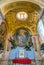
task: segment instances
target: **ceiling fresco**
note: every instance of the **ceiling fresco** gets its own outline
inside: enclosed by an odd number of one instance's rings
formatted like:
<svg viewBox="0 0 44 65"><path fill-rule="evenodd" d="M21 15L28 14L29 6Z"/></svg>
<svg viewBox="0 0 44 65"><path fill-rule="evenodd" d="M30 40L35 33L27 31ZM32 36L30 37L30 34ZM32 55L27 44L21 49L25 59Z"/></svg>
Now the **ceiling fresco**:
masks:
<svg viewBox="0 0 44 65"><path fill-rule="evenodd" d="M21 1L22 2L17 2L9 3L6 5L2 7L2 12L4 13L6 20L6 21L8 25L8 27L7 25L8 31L7 29L8 33L12 33L15 29L22 27L28 28L31 32L33 34L37 34L37 25L38 19L40 12L41 8L37 5L33 3L29 2ZM25 21L21 16L22 20L19 20L16 16L18 12L24 12L28 15L27 19ZM22 13L21 14L22 17ZM24 17L25 17L25 16L24 15Z"/></svg>

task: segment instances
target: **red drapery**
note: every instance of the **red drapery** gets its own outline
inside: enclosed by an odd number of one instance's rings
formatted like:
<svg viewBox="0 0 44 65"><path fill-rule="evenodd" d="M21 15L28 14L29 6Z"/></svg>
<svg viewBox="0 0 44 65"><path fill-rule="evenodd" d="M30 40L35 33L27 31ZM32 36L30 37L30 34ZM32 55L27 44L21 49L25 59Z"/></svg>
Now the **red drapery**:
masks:
<svg viewBox="0 0 44 65"><path fill-rule="evenodd" d="M11 61L14 63L25 64L31 64L31 61L33 60L26 58L16 58Z"/></svg>

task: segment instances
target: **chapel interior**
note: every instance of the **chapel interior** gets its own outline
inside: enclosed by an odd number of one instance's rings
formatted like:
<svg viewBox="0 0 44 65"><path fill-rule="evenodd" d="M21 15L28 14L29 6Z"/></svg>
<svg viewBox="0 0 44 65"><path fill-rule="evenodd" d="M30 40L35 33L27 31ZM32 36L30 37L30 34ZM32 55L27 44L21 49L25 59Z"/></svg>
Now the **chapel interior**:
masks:
<svg viewBox="0 0 44 65"><path fill-rule="evenodd" d="M40 1L36 0L30 0L32 1L28 0L0 0L0 65L44 65L44 0L38 0ZM29 55L30 53L32 57L30 57L35 59L32 59L32 63L30 64L13 64L11 58L10 60L11 56L10 58L11 54L11 50L14 49L16 49L17 47L22 47L20 48L19 48L16 50L20 49L20 52L21 54L24 54L22 52L24 51L21 52L21 48L23 47L27 52L27 50L31 51L32 49L33 53L32 55L30 51ZM22 56L18 56L21 58L23 57L24 58L25 55L25 53L24 56L22 55L23 56L21 57ZM32 46L33 46L31 50L30 47Z"/></svg>

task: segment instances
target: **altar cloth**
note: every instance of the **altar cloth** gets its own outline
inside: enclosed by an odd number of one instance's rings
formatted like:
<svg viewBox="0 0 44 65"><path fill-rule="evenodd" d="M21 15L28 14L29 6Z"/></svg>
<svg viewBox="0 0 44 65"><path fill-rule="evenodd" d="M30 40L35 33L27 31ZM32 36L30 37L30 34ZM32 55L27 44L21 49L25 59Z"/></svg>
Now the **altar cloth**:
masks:
<svg viewBox="0 0 44 65"><path fill-rule="evenodd" d="M32 60L27 58L14 58L16 59L12 59L13 64L14 63L25 64L31 64Z"/></svg>

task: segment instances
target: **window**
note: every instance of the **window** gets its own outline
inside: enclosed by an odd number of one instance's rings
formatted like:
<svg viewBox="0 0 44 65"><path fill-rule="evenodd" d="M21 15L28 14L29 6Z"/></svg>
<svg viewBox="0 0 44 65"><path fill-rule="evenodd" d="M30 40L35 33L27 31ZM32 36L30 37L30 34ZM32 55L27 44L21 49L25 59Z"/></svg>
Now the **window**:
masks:
<svg viewBox="0 0 44 65"><path fill-rule="evenodd" d="M25 12L18 12L17 15L16 15L19 20L26 20L28 18L28 14Z"/></svg>

